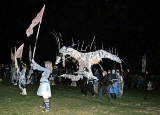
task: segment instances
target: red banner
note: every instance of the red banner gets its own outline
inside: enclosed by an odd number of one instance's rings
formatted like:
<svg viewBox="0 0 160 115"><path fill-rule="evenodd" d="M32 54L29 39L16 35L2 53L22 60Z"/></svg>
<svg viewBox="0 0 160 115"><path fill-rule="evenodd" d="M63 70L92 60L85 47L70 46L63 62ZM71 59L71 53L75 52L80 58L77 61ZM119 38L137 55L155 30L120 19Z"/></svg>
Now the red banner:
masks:
<svg viewBox="0 0 160 115"><path fill-rule="evenodd" d="M33 34L33 29L36 25L42 21L43 14L44 12L45 6L45 4L41 10L34 19L33 19L31 24L26 31L27 37L28 37Z"/></svg>
<svg viewBox="0 0 160 115"><path fill-rule="evenodd" d="M23 51L24 43L17 49L16 54L16 58L21 58L22 56Z"/></svg>

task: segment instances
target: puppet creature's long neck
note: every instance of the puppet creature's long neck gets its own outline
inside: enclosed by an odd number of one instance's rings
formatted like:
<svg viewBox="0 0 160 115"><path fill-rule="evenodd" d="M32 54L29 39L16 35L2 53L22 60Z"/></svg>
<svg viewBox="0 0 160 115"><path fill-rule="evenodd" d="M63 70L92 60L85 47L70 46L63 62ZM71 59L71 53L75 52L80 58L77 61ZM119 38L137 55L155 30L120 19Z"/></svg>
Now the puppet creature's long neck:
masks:
<svg viewBox="0 0 160 115"><path fill-rule="evenodd" d="M90 52L87 54L92 55L91 57L92 65L97 63L103 58L107 58L111 60L115 61L119 63L121 63L121 61L119 57L108 52L104 50L98 50L94 52ZM93 55L94 58L92 58Z"/></svg>

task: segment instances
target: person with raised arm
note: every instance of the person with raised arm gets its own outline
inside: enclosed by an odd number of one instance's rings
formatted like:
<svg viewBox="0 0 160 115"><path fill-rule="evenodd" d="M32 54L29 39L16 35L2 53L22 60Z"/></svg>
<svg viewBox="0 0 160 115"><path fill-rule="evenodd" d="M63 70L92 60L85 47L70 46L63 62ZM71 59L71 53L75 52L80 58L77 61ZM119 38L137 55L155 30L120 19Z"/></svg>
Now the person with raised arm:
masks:
<svg viewBox="0 0 160 115"><path fill-rule="evenodd" d="M38 96L42 96L43 98L43 104L42 108L45 109L41 112L49 112L50 110L50 103L49 99L51 96L51 91L49 82L48 77L49 79L50 74L52 71L52 63L50 61L46 61L45 63L45 67L42 67L33 60L32 61L31 65L33 68L33 70L36 70L44 72L42 74L42 76L40 80L40 85L38 89L37 94Z"/></svg>

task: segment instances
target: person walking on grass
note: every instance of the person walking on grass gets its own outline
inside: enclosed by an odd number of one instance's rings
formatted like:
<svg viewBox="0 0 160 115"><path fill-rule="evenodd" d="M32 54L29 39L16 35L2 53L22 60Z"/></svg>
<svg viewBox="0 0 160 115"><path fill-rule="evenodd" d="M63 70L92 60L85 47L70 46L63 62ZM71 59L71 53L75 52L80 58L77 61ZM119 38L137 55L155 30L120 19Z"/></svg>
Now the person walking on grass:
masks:
<svg viewBox="0 0 160 115"><path fill-rule="evenodd" d="M20 89L22 92L19 94L23 95L27 95L26 88L26 76L25 78L26 70L26 64L21 61L22 67L22 71L20 72L18 72L19 80L18 84Z"/></svg>
<svg viewBox="0 0 160 115"><path fill-rule="evenodd" d="M107 96L109 102L113 101L112 100L111 93L110 95L110 90L112 86L113 82L111 74L111 72L109 69L107 74L106 70L105 72L104 70L102 73L103 79L102 77L101 83L105 89L105 93Z"/></svg>
<svg viewBox="0 0 160 115"><path fill-rule="evenodd" d="M33 60L32 59L32 63L31 65L33 68L33 70L36 70L44 72L42 74L41 80L40 78L40 85L38 89L37 94L38 96L42 96L43 98L43 105L39 107L43 107L41 108L45 109L41 112L49 112L50 110L50 103L49 99L51 96L51 91L49 82L48 77L49 79L50 74L52 71L52 63L48 61L45 62L45 67L42 67Z"/></svg>
<svg viewBox="0 0 160 115"><path fill-rule="evenodd" d="M102 72L103 77L102 84L106 87L105 92L110 103L112 100L112 96L111 98L110 90L112 86L113 82L111 72L112 71L108 70L108 73L105 71Z"/></svg>

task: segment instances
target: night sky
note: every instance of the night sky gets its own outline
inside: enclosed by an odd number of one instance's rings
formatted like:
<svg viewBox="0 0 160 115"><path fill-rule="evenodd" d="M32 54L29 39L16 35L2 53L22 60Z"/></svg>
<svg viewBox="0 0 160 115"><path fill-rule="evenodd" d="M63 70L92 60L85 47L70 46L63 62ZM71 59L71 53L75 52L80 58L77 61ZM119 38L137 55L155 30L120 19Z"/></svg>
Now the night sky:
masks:
<svg viewBox="0 0 160 115"><path fill-rule="evenodd" d="M6 1L1 4L0 9L0 15L1 19L0 24L0 31L1 39L0 44L1 58L0 63L10 63L10 53L11 47L19 47L22 43L26 44L24 46L23 60L28 62L28 47L31 43L33 49L37 30L39 26L35 26L33 35L27 39L25 32L31 23L32 20L42 8L45 2L46 7L44 12L43 19L40 30L39 38L37 43L37 47L35 56L35 60L40 61L50 60L55 61L56 54L57 50L57 46L56 41L54 37L50 32L54 30L58 33L62 33L63 42L66 46L71 44L72 38L74 38L74 41L80 40L80 42L85 41L85 46L89 43L91 43L94 36L95 36L96 48L101 49L102 41L106 49L113 47L117 49L119 55L124 61L123 66L131 68L140 71L141 67L141 58L145 53L147 56L147 67L148 71L154 72L158 72L158 67L160 64L160 41L155 39L152 30L154 10L152 4L152 3L145 1L145 3L137 0L53 0L49 2L40 0L23 0L19 1Z"/></svg>

